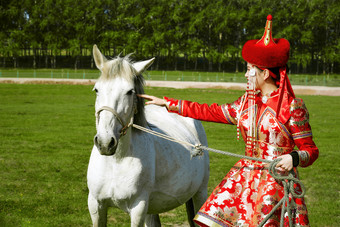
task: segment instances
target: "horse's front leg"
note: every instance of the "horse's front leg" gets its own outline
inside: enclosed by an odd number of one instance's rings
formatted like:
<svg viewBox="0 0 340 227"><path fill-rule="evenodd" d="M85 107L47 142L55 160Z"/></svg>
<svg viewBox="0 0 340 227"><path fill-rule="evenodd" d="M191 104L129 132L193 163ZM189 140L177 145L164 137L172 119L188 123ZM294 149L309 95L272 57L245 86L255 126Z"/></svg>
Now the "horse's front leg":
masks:
<svg viewBox="0 0 340 227"><path fill-rule="evenodd" d="M146 217L145 223L145 227L161 227L161 224L160 219L158 214L147 214Z"/></svg>
<svg viewBox="0 0 340 227"><path fill-rule="evenodd" d="M143 227L145 222L147 212L148 208L148 196L139 196L132 204L130 213L131 223L131 227Z"/></svg>
<svg viewBox="0 0 340 227"><path fill-rule="evenodd" d="M88 206L91 217L92 223L93 223L93 227L105 227L107 224L107 206L104 204L100 204L89 192L88 201Z"/></svg>

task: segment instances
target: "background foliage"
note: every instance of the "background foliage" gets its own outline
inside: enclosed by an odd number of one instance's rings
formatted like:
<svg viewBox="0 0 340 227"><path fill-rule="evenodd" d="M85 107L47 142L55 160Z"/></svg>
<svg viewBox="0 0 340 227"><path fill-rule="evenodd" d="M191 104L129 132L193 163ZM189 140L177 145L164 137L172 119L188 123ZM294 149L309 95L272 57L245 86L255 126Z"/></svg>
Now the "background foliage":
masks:
<svg viewBox="0 0 340 227"><path fill-rule="evenodd" d="M273 14L273 36L288 39L291 44L291 70L295 73L328 73L339 72L339 62L340 4L335 0L209 0L73 0L12 0L0 2L0 67L39 67L52 68L68 66L76 68L94 67L90 55L93 44L97 44L104 53L111 56L121 53L126 54L134 52L137 59L157 56L154 69L183 70L187 69L213 71L241 71L243 66L240 52L245 41L262 37L267 14ZM72 65L67 64L72 60Z"/></svg>

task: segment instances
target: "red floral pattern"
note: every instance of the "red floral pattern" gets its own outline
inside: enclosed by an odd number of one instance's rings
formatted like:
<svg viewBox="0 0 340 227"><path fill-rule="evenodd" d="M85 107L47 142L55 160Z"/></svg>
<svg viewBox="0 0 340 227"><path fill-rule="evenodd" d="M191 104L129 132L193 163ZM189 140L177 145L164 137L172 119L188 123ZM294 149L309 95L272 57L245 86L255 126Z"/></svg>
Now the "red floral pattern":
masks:
<svg viewBox="0 0 340 227"><path fill-rule="evenodd" d="M272 178L264 164L260 162L251 161L246 159L241 159L235 164L209 197L196 216L195 221L202 226L208 226L212 223L222 226L258 226L261 222L270 212L276 204L280 201L284 194L282 183ZM257 132L255 149L250 149L246 148L245 153L248 156L257 157L272 160L282 155L291 153L296 145L299 149L298 152L301 158L300 165L305 166L311 165L318 157L318 150L313 141L311 131L308 112L302 100L298 99L291 100L291 106L290 110L291 116L290 120L284 125L279 122L275 112L278 95L275 91L265 105L257 94L256 96ZM247 104L243 109L242 113L239 114L241 103L241 98L231 104L227 104L220 106L216 104L209 105L186 101L180 101L164 98L170 104L168 108L170 112L176 112L182 115L202 120L230 124L236 124L239 119L241 133L245 141L249 126L247 124L248 113ZM292 220L295 225L302 226L309 226L307 209L303 198L294 198L290 197L292 212ZM281 207L274 212L274 215L266 222L265 226L280 226ZM284 222L284 226L289 226L287 213ZM296 169L294 169L296 177L298 177ZM295 185L298 191L300 186Z"/></svg>

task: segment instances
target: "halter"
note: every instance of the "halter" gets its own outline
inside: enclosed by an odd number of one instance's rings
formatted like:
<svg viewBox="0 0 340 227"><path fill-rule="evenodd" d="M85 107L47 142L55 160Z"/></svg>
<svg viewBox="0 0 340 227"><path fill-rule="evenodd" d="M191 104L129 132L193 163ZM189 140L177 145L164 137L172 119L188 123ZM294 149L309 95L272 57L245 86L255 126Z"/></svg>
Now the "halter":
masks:
<svg viewBox="0 0 340 227"><path fill-rule="evenodd" d="M128 124L124 124L124 122L116 111L112 108L107 106L104 106L100 108L99 109L95 114L96 116L96 120L97 126L99 123L100 113L104 110L106 110L112 113L123 127L120 131L120 137L126 135L127 131L130 126L132 126L133 122L134 115L132 115L132 116L129 123ZM136 107L135 109L134 114L136 113Z"/></svg>

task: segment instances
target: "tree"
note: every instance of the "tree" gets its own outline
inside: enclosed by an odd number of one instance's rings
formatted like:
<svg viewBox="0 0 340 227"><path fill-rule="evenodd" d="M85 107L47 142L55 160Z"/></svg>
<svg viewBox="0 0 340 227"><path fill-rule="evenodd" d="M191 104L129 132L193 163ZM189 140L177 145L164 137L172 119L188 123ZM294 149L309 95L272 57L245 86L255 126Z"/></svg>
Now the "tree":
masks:
<svg viewBox="0 0 340 227"><path fill-rule="evenodd" d="M11 55L13 59L15 69L18 65L17 59L22 49L25 49L26 43L26 39L24 29L27 21L25 12L22 6L21 1L12 1L7 3L2 3L1 8L1 19L3 19L2 24L2 30L1 35L3 39L3 45L2 50L5 55Z"/></svg>
<svg viewBox="0 0 340 227"><path fill-rule="evenodd" d="M185 63L182 68L186 69L189 62L194 62L194 69L217 70L221 71L227 65L231 65L235 72L242 70L240 66L243 61L241 54L242 47L248 39L258 39L262 37L267 14L273 14L273 38L286 38L291 43L291 59L289 64L298 70L331 73L336 69L340 62L339 55L340 6L336 0L289 0L285 1L275 0L213 0L209 1L201 0L194 1L190 0L97 0L93 1L85 0L14 0L1 2L0 9L1 28L0 33L0 53L3 60L1 65L6 66L6 59L14 60L14 67L18 66L18 60L21 56L32 55L33 68L37 67L36 57L43 54L45 61L45 67L57 67L57 56L62 55L74 58L74 68L79 68L80 57L84 55L89 57L93 44L99 45L106 55L112 55L134 53L134 58L139 59L156 56L156 69L160 66L159 62L163 60L163 68L172 69L179 69L178 59Z"/></svg>

